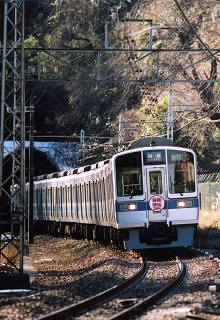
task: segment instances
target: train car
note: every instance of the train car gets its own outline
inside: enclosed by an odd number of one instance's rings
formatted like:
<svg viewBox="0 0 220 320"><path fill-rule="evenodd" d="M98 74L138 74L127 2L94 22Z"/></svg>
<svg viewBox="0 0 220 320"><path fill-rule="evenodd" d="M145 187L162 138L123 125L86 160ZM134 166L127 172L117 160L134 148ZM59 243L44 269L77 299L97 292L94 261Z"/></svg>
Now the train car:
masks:
<svg viewBox="0 0 220 320"><path fill-rule="evenodd" d="M59 173L36 177L34 184L34 219L38 227L45 228L58 232L68 233L75 236L81 235L85 238L108 242L122 243L125 249L141 249L192 246L194 234L198 221L198 196L196 168L196 154L191 150L170 145L167 141L161 145L150 144L149 146L132 145L130 149L118 153L110 159L91 165Z"/></svg>

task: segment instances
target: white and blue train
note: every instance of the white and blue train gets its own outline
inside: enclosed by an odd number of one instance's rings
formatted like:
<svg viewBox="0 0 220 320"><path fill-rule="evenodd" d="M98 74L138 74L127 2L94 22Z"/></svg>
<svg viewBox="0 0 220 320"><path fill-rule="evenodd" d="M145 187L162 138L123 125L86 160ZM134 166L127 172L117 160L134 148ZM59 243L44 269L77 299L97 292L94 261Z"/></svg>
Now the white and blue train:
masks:
<svg viewBox="0 0 220 320"><path fill-rule="evenodd" d="M163 141L163 145L135 146L126 151L119 152L110 159L90 165L67 171L36 177L34 183L34 219L37 227L55 232L66 233L75 236L79 236L104 242L122 243L125 249L142 249L192 246L194 235L198 221L198 197L196 155L192 150L169 145Z"/></svg>

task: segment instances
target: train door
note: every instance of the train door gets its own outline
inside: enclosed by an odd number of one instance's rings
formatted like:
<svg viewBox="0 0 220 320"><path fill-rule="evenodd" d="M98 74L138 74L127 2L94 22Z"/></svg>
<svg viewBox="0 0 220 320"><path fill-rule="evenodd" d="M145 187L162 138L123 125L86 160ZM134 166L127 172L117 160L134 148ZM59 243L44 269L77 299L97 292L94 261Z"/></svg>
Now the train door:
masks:
<svg viewBox="0 0 220 320"><path fill-rule="evenodd" d="M166 196L166 185L165 172L165 168L160 166L161 167L147 168L146 171L146 176L147 198L147 204L148 202L147 209L148 223L157 222L166 222L167 218L167 209L165 204Z"/></svg>

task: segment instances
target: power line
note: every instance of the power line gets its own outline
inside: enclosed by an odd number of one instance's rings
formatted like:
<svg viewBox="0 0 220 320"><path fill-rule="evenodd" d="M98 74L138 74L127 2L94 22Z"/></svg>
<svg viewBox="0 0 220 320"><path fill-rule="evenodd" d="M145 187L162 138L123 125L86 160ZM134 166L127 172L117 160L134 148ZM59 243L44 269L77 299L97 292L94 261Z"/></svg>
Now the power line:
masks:
<svg viewBox="0 0 220 320"><path fill-rule="evenodd" d="M174 1L182 15L185 20L199 41L203 46L210 54L213 58L219 62L220 62L220 61L216 55L214 54L213 53L209 48L204 42L198 34L185 14L181 6L178 2L179 1L175 0Z"/></svg>

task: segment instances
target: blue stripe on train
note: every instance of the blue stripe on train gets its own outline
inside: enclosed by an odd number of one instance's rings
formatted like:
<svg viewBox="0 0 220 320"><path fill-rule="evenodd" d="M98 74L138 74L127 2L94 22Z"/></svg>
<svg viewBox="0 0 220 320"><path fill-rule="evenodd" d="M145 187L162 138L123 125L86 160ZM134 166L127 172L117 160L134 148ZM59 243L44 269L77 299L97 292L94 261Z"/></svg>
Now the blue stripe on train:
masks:
<svg viewBox="0 0 220 320"><path fill-rule="evenodd" d="M149 202L141 201L133 201L133 203L136 203L137 205L137 210L135 211L141 211L148 210L150 209L149 204ZM176 209L177 207L177 200L181 200L181 198L177 199L170 199L165 201L165 208L172 209ZM187 198L187 200L193 200L192 208L198 208L198 198ZM122 211L120 205L121 207L122 202L116 202L116 210L117 212ZM132 203L132 201L131 199L130 203ZM128 203L129 202L124 202L124 203ZM127 210L122 210L125 211ZM184 198L183 199L184 201Z"/></svg>

